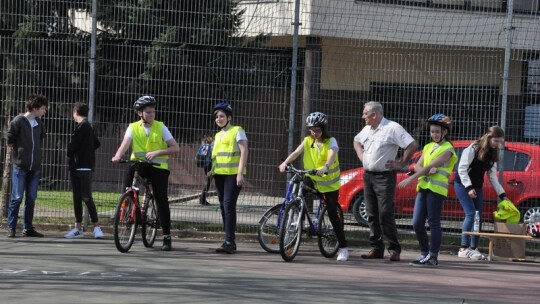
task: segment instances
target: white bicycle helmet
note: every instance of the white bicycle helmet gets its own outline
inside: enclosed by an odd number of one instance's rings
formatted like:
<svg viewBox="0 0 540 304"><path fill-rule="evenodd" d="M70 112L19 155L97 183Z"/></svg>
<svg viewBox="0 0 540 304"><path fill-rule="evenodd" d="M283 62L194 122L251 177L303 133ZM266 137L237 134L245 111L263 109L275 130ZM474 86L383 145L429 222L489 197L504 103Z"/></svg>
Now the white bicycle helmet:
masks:
<svg viewBox="0 0 540 304"><path fill-rule="evenodd" d="M328 122L327 117L324 113L318 112L314 112L309 114L306 120L306 126L309 127L317 127L326 126Z"/></svg>

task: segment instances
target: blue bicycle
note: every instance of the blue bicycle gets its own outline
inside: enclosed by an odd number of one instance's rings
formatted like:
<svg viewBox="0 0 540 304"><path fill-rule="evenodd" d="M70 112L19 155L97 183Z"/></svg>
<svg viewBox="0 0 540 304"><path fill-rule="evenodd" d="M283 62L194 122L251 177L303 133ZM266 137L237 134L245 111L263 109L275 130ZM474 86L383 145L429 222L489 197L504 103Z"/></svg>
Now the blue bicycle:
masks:
<svg viewBox="0 0 540 304"><path fill-rule="evenodd" d="M282 257L285 261L292 261L297 254L300 244L302 231L304 231L311 236L317 236L318 240L318 246L322 255L328 258L334 257L339 249L339 244L332 225L329 218L325 202L325 196L316 190L304 184L304 178L306 174L314 175L317 170L299 170L290 164L286 166L286 171L293 173L293 177L289 181L284 200L282 203L272 207L266 211L259 222L258 240L261 246L264 250L270 253L281 253ZM321 202L316 208L314 221L312 220L308 212L304 196L304 190L313 193L319 197ZM338 216L343 221L343 213L341 207L338 206ZM307 227L304 227L305 219L307 217Z"/></svg>

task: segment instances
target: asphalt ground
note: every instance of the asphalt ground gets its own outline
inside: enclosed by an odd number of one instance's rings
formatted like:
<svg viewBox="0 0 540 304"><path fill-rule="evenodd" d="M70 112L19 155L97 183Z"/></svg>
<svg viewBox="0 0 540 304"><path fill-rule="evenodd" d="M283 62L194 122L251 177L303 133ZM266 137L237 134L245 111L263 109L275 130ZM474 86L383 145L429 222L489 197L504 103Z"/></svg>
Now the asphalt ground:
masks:
<svg viewBox="0 0 540 304"><path fill-rule="evenodd" d="M89 233L84 239L63 239L63 232L54 233L49 231L44 238L5 238L5 230L0 230L0 303L297 303L538 303L540 263L497 261L474 261L461 259L453 254L443 254L439 257L440 265L435 268L419 268L408 265L418 253L410 250L404 251L400 262L390 262L387 255L384 260L363 260L360 256L368 248L350 247L350 260L342 263L321 256L315 242L303 243L294 262L284 262L279 254L266 254L255 241L238 243L238 252L232 255L215 253L214 249L220 245L220 241L212 240L174 238L172 252L160 252L161 240L156 240L156 248L145 248L140 240L136 241L129 253L123 254L117 251L109 233L105 239L94 240Z"/></svg>

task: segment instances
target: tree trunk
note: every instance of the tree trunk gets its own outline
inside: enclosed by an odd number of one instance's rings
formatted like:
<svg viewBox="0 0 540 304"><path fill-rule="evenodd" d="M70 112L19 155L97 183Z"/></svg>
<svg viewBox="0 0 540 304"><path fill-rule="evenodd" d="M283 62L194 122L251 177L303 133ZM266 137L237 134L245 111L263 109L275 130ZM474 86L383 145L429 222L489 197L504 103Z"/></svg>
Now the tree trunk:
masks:
<svg viewBox="0 0 540 304"><path fill-rule="evenodd" d="M2 196L0 199L0 208L2 217L7 218L7 206L9 205L11 190L11 181L10 177L11 173L11 161L12 147L7 147L6 152L4 166L2 184Z"/></svg>

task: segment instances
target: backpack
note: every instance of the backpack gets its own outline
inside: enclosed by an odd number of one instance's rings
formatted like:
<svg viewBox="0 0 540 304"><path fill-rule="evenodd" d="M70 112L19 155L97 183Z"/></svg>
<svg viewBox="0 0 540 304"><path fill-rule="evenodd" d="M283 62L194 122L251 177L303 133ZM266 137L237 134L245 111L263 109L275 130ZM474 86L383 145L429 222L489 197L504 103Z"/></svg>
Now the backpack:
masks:
<svg viewBox="0 0 540 304"><path fill-rule="evenodd" d="M208 166L210 166L212 161L211 159L212 149L212 144L206 143L204 143L199 146L195 159L196 166L202 168Z"/></svg>

